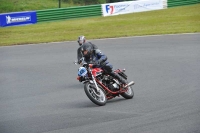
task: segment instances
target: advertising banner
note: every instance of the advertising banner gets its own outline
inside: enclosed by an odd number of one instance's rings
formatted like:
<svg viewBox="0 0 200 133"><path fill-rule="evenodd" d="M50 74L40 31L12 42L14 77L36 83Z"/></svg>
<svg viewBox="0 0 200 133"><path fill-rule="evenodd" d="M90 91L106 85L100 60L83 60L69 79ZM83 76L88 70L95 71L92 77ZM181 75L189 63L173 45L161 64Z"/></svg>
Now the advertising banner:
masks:
<svg viewBox="0 0 200 133"><path fill-rule="evenodd" d="M102 4L103 17L104 16L109 16L123 14L138 12L148 11L155 10L163 9L163 0L141 0L137 1L130 1L124 2L112 3Z"/></svg>
<svg viewBox="0 0 200 133"><path fill-rule="evenodd" d="M37 23L37 19L36 12L34 11L29 11L27 12L18 12L8 13L0 14L0 26L3 27L10 26L21 25L32 24Z"/></svg>

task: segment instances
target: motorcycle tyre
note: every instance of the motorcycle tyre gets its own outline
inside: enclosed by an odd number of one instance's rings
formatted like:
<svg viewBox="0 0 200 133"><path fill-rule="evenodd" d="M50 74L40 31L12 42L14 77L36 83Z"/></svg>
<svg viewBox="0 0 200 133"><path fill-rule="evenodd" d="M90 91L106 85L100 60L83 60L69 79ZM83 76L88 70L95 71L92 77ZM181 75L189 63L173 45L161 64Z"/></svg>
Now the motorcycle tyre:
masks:
<svg viewBox="0 0 200 133"><path fill-rule="evenodd" d="M103 102L99 101L93 97L89 91L89 87L88 89L90 83L88 81L86 84L85 82L84 89L84 90L86 94L91 101L97 105L102 106L104 106L106 104L107 100L106 96L104 92L100 86L99 85L101 95L105 96L104 97L104 101Z"/></svg>
<svg viewBox="0 0 200 133"><path fill-rule="evenodd" d="M132 99L134 95L134 92L132 86L129 86L129 88L126 92L119 94L126 99Z"/></svg>

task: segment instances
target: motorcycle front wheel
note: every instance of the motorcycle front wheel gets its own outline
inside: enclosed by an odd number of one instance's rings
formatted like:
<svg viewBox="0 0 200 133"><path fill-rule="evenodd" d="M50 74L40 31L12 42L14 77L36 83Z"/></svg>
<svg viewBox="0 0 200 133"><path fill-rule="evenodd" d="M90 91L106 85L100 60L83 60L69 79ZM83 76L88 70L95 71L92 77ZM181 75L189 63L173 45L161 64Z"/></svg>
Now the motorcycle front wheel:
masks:
<svg viewBox="0 0 200 133"><path fill-rule="evenodd" d="M100 106L104 106L106 104L107 100L106 96L104 92L105 91L103 91L101 86L97 86L99 87L99 92L97 92L97 91L94 84L89 83L91 82L86 82L88 83L85 83L84 88L84 90L89 99L94 103Z"/></svg>

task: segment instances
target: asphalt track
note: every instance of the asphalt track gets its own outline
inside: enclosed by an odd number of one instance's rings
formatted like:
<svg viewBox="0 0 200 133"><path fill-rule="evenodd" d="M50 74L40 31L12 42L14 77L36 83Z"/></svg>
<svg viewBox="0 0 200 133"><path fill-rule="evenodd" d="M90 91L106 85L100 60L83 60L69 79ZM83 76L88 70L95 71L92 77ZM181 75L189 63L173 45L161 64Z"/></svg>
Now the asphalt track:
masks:
<svg viewBox="0 0 200 133"><path fill-rule="evenodd" d="M126 100L120 96L107 102L105 106L100 107L92 103L85 94L83 89L83 85L76 80L78 66L74 65L73 62L76 58L76 50L78 46L76 42L51 43L47 44L0 47L0 133L82 133L200 133L200 34L184 34L180 35L174 35L152 36L97 40L92 40L108 57L109 61L116 68L125 68L130 81L134 80L136 84L133 87L135 94L134 98L130 100Z"/></svg>

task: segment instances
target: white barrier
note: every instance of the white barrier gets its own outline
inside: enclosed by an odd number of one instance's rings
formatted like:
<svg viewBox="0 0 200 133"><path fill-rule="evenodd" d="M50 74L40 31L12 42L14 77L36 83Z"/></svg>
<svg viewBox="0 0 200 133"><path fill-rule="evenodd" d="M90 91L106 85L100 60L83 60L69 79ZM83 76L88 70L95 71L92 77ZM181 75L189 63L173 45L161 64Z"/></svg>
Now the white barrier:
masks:
<svg viewBox="0 0 200 133"><path fill-rule="evenodd" d="M164 0L141 0L139 1L130 1L124 2L112 3L102 4L102 8L103 16L111 16L115 15L131 13L135 12L139 12L155 10L164 9L164 4L163 6Z"/></svg>

